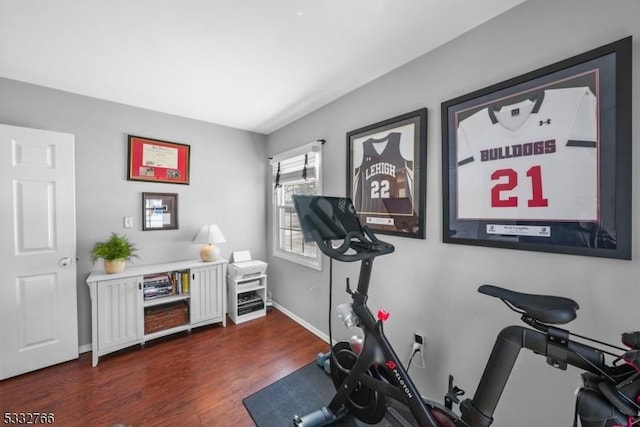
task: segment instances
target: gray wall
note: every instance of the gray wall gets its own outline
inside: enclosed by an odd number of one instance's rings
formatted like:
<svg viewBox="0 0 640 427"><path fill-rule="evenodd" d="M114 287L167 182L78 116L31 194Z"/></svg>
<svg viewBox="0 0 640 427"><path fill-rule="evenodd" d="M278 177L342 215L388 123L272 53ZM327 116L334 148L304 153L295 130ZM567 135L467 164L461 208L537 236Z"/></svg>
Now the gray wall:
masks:
<svg viewBox="0 0 640 427"><path fill-rule="evenodd" d="M258 258L265 258L265 200L263 183L266 165L265 136L258 134L127 106L0 78L0 123L75 134L77 246L79 345L91 343L91 309L89 295L85 280L91 270L101 269L101 264L91 265L89 252L96 241L105 239L112 231L126 234L138 245L140 259L133 261L136 265L198 258L199 246L190 242L202 224L217 223L228 242L219 245L223 256L228 258L231 251L249 249ZM191 145L191 185L149 183L126 180L127 134L156 138ZM178 193L179 215L179 230L141 231L141 192L161 192ZM134 229L123 229L123 216L133 216Z"/></svg>
<svg viewBox="0 0 640 427"><path fill-rule="evenodd" d="M458 384L472 396L497 333L506 325L518 323L518 317L497 300L479 295L476 290L480 284L491 283L538 293L555 293L575 298L581 305L578 319L571 324L572 330L617 344L620 332L640 327L640 315L637 306L639 260L627 261L447 244L442 243L442 219L440 106L444 101L530 71L633 34L634 69L639 70L640 4L637 0L606 2L599 0L530 0L432 52L268 136L268 153L272 155L316 138L324 138L324 194L345 195L346 132L425 106L429 113L427 179L426 240L392 237L387 238L396 246L396 253L378 259L374 266L370 302L371 308L386 307L392 314L385 328L400 357L408 360L413 330L426 333L426 369L410 368L421 392L441 401L446 389L448 373L454 374ZM572 425L573 393L579 381L576 370L558 371L548 367L543 359L523 351L495 414L495 426ZM276 301L314 327L327 333L328 262L321 273L270 257L269 283ZM345 301L344 277L357 278L357 265L335 263L334 268L334 300ZM638 72L633 75L633 135L639 135ZM334 325L336 339L349 337L353 332ZM632 204L636 209L640 186L635 185ZM640 248L637 239L633 238L633 252L636 258ZM637 170L639 149L633 152L633 168Z"/></svg>

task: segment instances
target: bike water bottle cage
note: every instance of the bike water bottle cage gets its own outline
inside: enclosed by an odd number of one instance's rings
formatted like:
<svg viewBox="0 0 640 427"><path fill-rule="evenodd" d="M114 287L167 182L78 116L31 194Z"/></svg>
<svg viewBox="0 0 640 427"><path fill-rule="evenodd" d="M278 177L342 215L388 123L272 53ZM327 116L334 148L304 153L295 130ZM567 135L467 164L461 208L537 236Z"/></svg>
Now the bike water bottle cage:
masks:
<svg viewBox="0 0 640 427"><path fill-rule="evenodd" d="M361 226L352 202L349 198L295 195L292 198L304 236L305 242L314 241L325 255L341 261L350 262L366 259L393 252L395 248L391 244L381 241L366 227Z"/></svg>
<svg viewBox="0 0 640 427"><path fill-rule="evenodd" d="M478 292L501 299L504 302L515 311L531 318L535 324L536 321L546 324L554 324L558 325L565 324L576 318L579 305L573 300L568 298L553 296L522 293L491 285L483 285L478 288Z"/></svg>

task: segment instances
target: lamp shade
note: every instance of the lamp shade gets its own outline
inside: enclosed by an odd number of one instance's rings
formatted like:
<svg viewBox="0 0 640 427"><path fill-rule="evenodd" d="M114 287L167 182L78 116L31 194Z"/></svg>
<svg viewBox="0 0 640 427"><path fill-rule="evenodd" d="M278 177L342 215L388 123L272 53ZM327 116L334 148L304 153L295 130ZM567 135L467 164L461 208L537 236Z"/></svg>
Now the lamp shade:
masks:
<svg viewBox="0 0 640 427"><path fill-rule="evenodd" d="M193 240L193 242L203 244L200 250L200 256L203 261L207 262L216 260L220 255L220 249L212 244L215 243L222 243L226 241L218 226L213 224L209 224L201 227L200 231L196 235Z"/></svg>
<svg viewBox="0 0 640 427"><path fill-rule="evenodd" d="M214 224L209 224L201 227L200 231L196 235L193 240L194 243L208 244L217 243L222 243L226 241L218 226Z"/></svg>

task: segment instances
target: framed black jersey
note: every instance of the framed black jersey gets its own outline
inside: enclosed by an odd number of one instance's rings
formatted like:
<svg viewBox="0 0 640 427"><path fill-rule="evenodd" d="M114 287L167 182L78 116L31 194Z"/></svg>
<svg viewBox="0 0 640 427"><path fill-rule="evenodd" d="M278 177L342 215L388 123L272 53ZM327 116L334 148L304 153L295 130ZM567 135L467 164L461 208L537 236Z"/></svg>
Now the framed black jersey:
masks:
<svg viewBox="0 0 640 427"><path fill-rule="evenodd" d="M631 258L631 41L630 37L447 102L442 104L443 182L443 241L447 242L627 259Z"/></svg>
<svg viewBox="0 0 640 427"><path fill-rule="evenodd" d="M352 199L360 221L375 232L417 238L425 238L424 224L426 173L426 145L427 109L418 110L349 132L347 136L347 195Z"/></svg>

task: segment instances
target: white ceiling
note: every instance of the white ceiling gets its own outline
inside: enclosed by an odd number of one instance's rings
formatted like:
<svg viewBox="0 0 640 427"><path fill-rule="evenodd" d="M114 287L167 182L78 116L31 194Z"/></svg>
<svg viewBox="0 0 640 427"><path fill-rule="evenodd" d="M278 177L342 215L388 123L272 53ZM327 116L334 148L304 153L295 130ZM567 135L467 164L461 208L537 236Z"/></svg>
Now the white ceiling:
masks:
<svg viewBox="0 0 640 427"><path fill-rule="evenodd" d="M0 0L0 76L135 106L233 127L268 134L386 73L437 47L525 0Z"/></svg>

